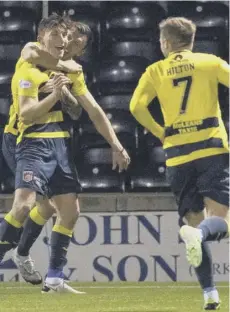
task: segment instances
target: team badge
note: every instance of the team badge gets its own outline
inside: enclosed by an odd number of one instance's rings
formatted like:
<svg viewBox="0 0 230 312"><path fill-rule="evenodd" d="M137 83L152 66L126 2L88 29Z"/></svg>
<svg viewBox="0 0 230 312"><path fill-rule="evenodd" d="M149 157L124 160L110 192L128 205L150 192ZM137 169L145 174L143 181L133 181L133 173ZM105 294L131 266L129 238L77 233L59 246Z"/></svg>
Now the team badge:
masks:
<svg viewBox="0 0 230 312"><path fill-rule="evenodd" d="M28 182L29 182L33 180L33 171L24 171L23 174L23 181Z"/></svg>

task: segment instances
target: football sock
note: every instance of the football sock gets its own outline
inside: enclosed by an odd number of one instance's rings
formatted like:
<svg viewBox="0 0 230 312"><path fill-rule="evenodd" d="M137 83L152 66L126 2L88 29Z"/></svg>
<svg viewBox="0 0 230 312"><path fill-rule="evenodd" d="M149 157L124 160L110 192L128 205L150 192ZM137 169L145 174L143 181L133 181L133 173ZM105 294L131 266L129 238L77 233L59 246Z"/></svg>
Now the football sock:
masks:
<svg viewBox="0 0 230 312"><path fill-rule="evenodd" d="M67 262L66 256L72 235L72 230L70 230L64 227L59 225L55 225L53 228L51 236L51 253L49 267L47 275L48 278L55 277L63 277L63 268Z"/></svg>
<svg viewBox="0 0 230 312"><path fill-rule="evenodd" d="M213 216L207 218L200 223L198 227L201 231L201 235L202 241L211 241L220 240L228 235L228 225L226 221L223 218L215 216Z"/></svg>
<svg viewBox="0 0 230 312"><path fill-rule="evenodd" d="M30 249L40 234L44 225L45 224L47 220L46 220L39 214L38 210L39 209L35 206L31 211L27 220L25 224L24 229L19 242L18 247L18 254L21 256L28 256Z"/></svg>
<svg viewBox="0 0 230 312"><path fill-rule="evenodd" d="M220 302L219 295L219 294L216 288L215 287L213 288L208 288L204 289L204 301L207 302L211 299L214 302L218 303Z"/></svg>
<svg viewBox="0 0 230 312"><path fill-rule="evenodd" d="M207 289L212 289L215 287L213 279L213 270L212 257L209 245L209 243L205 242L203 243L202 244L202 261L199 267L195 268L195 270L197 277L202 289L205 291Z"/></svg>
<svg viewBox="0 0 230 312"><path fill-rule="evenodd" d="M22 229L22 224L15 219L9 212L5 217L0 224L0 262L1 262L6 252L8 251L17 245L20 237L21 227Z"/></svg>

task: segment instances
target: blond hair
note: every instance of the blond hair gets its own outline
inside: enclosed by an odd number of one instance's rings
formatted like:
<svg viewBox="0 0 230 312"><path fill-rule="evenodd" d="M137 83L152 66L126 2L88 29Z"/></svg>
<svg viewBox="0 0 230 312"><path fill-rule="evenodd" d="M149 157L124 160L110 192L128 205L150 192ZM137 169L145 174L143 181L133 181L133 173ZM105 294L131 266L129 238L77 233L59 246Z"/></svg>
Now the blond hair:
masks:
<svg viewBox="0 0 230 312"><path fill-rule="evenodd" d="M196 25L190 20L183 17L172 17L166 19L162 21L159 25L160 32L164 39L165 39L170 42L171 46L172 44L172 49L176 49L192 45L195 36L196 30Z"/></svg>

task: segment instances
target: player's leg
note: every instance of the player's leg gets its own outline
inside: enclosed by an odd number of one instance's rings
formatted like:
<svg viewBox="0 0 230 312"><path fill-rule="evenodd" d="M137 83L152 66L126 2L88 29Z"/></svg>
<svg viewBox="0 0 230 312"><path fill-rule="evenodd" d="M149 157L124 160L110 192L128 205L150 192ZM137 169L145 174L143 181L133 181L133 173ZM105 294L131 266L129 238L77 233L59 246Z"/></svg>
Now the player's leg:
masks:
<svg viewBox="0 0 230 312"><path fill-rule="evenodd" d="M50 203L48 199L40 199L36 206L31 210L29 215L26 221L19 241L18 246L14 251L12 257L13 261L17 266L23 278L28 282L34 285L42 283L42 278L39 272L35 268L32 260L29 254L31 248L40 234L44 226L48 219L52 216L55 211L54 207Z"/></svg>
<svg viewBox="0 0 230 312"><path fill-rule="evenodd" d="M20 231L24 222L26 219L30 210L34 205L36 197L36 193L32 190L27 188L18 188L15 192L15 196L12 209L4 218L0 225L0 261L2 260L6 252L12 248L17 244L19 237Z"/></svg>
<svg viewBox="0 0 230 312"><path fill-rule="evenodd" d="M15 158L16 152L16 145L17 135L15 135L11 133L5 133L3 134L2 145L2 150L5 161L12 173L15 177L16 167L16 156ZM36 205L32 210L30 214L32 214L34 217L36 213L36 212L44 209L40 205L39 208ZM24 224L19 234L19 238L17 239L20 239L21 234L23 231ZM26 224L28 223L27 221ZM16 243L15 246L17 245Z"/></svg>
<svg viewBox="0 0 230 312"><path fill-rule="evenodd" d="M34 243L40 234L44 225L52 216L55 212L56 212L54 207L50 204L50 202L48 198L39 198L39 201L37 201L37 205L31 210L29 215L24 225L24 229L21 236L15 255L19 256L28 256L31 248Z"/></svg>
<svg viewBox="0 0 230 312"><path fill-rule="evenodd" d="M171 185L172 190L175 195L178 206L178 211L181 218L186 216L189 223L195 224L198 219L202 217L202 212L204 209L203 197L199 194L199 190L197 186L197 173L195 167L194 162L183 165L172 167L167 168L167 173L168 179ZM192 261L195 267L199 266L202 260L202 254L201 241L199 236L191 236L190 233L187 233L186 229L189 228L196 230L191 226L186 225L181 227L180 234L182 238L186 245L187 257L190 263ZM195 246L195 252L193 251Z"/></svg>
<svg viewBox="0 0 230 312"><path fill-rule="evenodd" d="M219 295L214 282L213 269L212 257L209 244L208 242L202 242L201 246L202 252L202 260L200 265L194 269L200 285L203 291L204 301L204 307L207 309L214 307L218 308L220 304ZM205 219L206 215L205 210L201 211L203 212L198 213L194 213L191 211L186 214L185 217L188 225L195 228Z"/></svg>
<svg viewBox="0 0 230 312"><path fill-rule="evenodd" d="M196 185L197 176L192 164L188 164L184 166L180 166L173 168L168 168L168 178L177 201L179 214L181 218L185 218L187 222L191 227L195 227L202 222L205 217L205 213L203 200L202 196L198 193L198 189ZM195 268L195 272L197 276L198 280L203 291L205 303L207 297L205 292L209 291L213 298L217 298L213 295L219 295L215 288L213 277L212 266L212 259L208 243L203 243L205 244L199 245L202 253L203 251L203 256L202 261L199 267ZM186 243L190 244L189 241Z"/></svg>
<svg viewBox="0 0 230 312"><path fill-rule="evenodd" d="M72 235L74 227L78 217L80 211L79 206L78 200L75 193L68 193L70 194L59 195L52 198L57 211L57 218L51 234L51 254L50 259L49 266L43 289L43 292L71 292L77 294L83 293L72 288L64 282L64 278L63 269L67 261L66 256Z"/></svg>
<svg viewBox="0 0 230 312"><path fill-rule="evenodd" d="M204 197L204 201L207 211L207 217L197 225L197 229L185 225L181 230L181 236L186 241L187 253L189 262L196 267L196 271L201 271L201 275L205 272L205 268L202 269L202 267L207 255L207 250L204 250L203 246L208 246L206 241L220 240L228 235L228 211L229 189L229 180L228 155L222 155L210 157L196 161L196 166L199 176L197 183L200 194ZM204 294L205 302L204 310L216 310L220 308L220 303L218 293L215 287L206 287ZM200 259L200 263L196 259Z"/></svg>
<svg viewBox="0 0 230 312"><path fill-rule="evenodd" d="M77 178L76 170L70 155L69 140L64 139L62 140L55 140L56 152L56 156L58 160L58 165L50 181L50 195L57 211L57 218L51 234L51 253L49 267L43 290L47 292L47 290L65 292L65 291L75 293L77 294L82 293L75 290L65 283L64 280L63 269L67 261L66 256L76 221L77 221L80 212L79 203L76 195L80 190L80 185Z"/></svg>
<svg viewBox="0 0 230 312"><path fill-rule="evenodd" d="M202 241L211 241L220 240L223 238L227 237L229 234L228 221L229 223L229 207L220 203L217 202L210 198L205 197L204 200L207 211L207 218L198 225L198 227L201 231Z"/></svg>
<svg viewBox="0 0 230 312"><path fill-rule="evenodd" d="M15 156L16 152L16 145L17 135L15 135L11 133L4 132L3 134L2 141L2 152L4 159L5 163L8 167L15 178L16 164L16 160ZM18 239L15 243L13 247L16 247L22 231L23 229L23 227L22 226L18 232Z"/></svg>
<svg viewBox="0 0 230 312"><path fill-rule="evenodd" d="M189 262L195 267L199 266L202 258L202 254L200 250L201 242L220 240L228 235L228 219L229 187L229 173L228 158L225 154L223 155L208 157L195 162L199 176L197 184L201 195L203 196L208 216L199 224L197 229L187 226L182 227L181 234L183 239L193 241L194 245L190 244L187 249L188 257Z"/></svg>
<svg viewBox="0 0 230 312"><path fill-rule="evenodd" d="M52 176L56 166L56 161L51 159L52 151L49 146L49 142L45 140L41 139L31 140L24 139L22 143L20 143L18 147L19 151L17 154L17 159L16 182L15 180L16 187L19 185L24 185L24 187L34 191L35 195L37 193L45 196L47 192L48 188L48 180L50 176ZM19 257L18 253L16 249L13 255L14 260L16 265L17 265L22 276L27 282L34 284L38 284L42 282L42 278L39 272L35 268L34 263L31 258L29 254L25 253ZM39 213L38 209L34 208L32 215L33 217L38 223L44 223L44 219ZM33 232L36 226L36 235L40 234L41 227L37 228L34 221L34 225ZM30 236L30 234L27 227L27 230L23 229L23 235ZM33 242L33 238L31 234L31 238Z"/></svg>

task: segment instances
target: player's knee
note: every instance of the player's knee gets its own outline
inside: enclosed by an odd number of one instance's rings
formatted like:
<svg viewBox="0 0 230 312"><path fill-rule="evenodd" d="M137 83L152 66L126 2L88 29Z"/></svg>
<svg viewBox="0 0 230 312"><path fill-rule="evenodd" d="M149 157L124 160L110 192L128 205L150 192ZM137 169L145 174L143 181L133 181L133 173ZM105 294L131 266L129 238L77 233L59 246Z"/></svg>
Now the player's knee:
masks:
<svg viewBox="0 0 230 312"><path fill-rule="evenodd" d="M53 198L53 201L57 211L58 220L60 220L60 224L65 227L71 229L73 228L79 216L80 211L78 199L77 199L75 194L71 194L67 195L63 195Z"/></svg>
<svg viewBox="0 0 230 312"><path fill-rule="evenodd" d="M52 217L52 216L56 211L55 209L51 204L47 198L46 200L40 201L36 203L38 210L39 214L46 220L47 220Z"/></svg>
<svg viewBox="0 0 230 312"><path fill-rule="evenodd" d="M59 212L58 217L60 219L60 223L65 227L69 229L73 229L76 223L79 216L79 212L77 207L75 205L67 207L70 208L64 212L66 213Z"/></svg>
<svg viewBox="0 0 230 312"><path fill-rule="evenodd" d="M30 210L33 208L35 202L36 194L35 192L32 192L28 190L22 190L18 189L15 193L15 197L12 208L11 213L17 220L24 221L28 215Z"/></svg>
<svg viewBox="0 0 230 312"><path fill-rule="evenodd" d="M204 200L205 206L207 211L207 215L208 217L213 216L217 216L226 219L228 219L229 207L225 205L219 203L207 197L205 197Z"/></svg>
<svg viewBox="0 0 230 312"><path fill-rule="evenodd" d="M15 200L11 212L12 214L16 219L24 221L28 215L32 207L33 206L29 203L25 201L19 200Z"/></svg>
<svg viewBox="0 0 230 312"><path fill-rule="evenodd" d="M77 221L79 215L76 209L74 210L70 213L66 217L63 221L65 222L67 228L71 229L72 227L73 229Z"/></svg>

